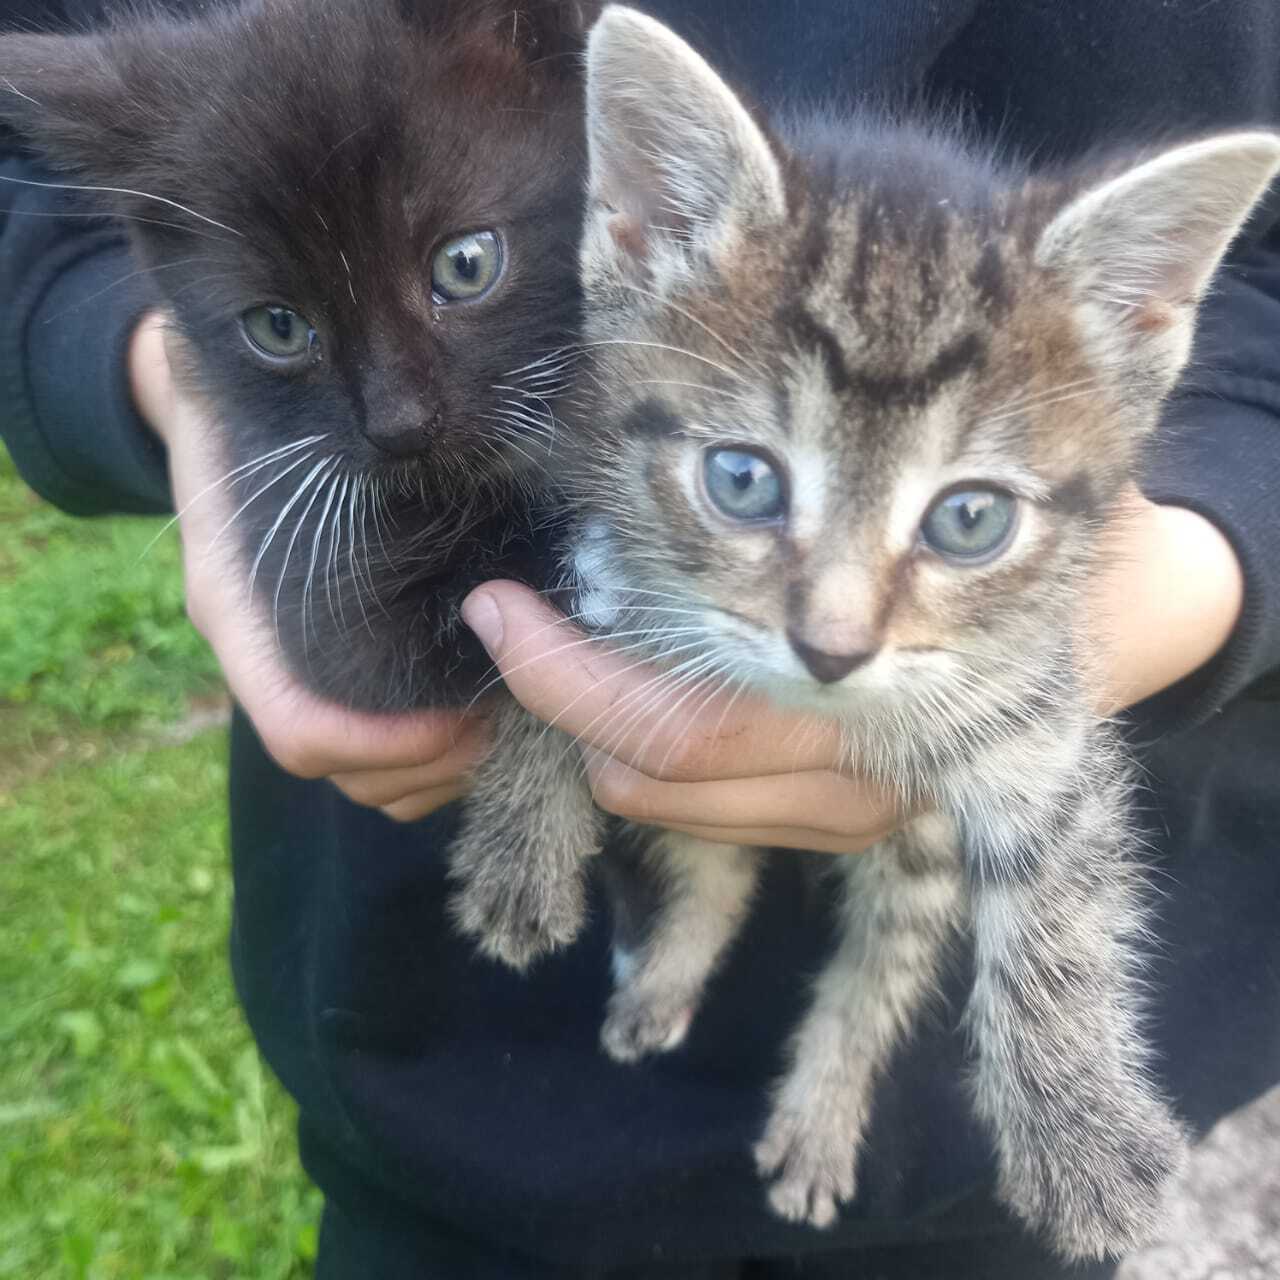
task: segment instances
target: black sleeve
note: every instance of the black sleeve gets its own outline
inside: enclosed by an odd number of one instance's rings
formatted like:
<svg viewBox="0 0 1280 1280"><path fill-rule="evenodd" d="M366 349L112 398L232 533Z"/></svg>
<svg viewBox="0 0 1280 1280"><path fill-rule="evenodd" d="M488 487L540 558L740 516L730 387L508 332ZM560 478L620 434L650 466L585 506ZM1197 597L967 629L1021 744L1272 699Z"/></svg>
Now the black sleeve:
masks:
<svg viewBox="0 0 1280 1280"><path fill-rule="evenodd" d="M19 141L0 129L0 411L0 433L24 479L42 496L71 513L162 512L170 507L164 450L132 406L125 355L128 340L149 302L145 277L138 274L120 225L95 215L88 197L33 184L53 181L23 150ZM100 24L110 6L106 0L0 0L0 29L46 30L83 29ZM186 0L167 0L166 7L182 11Z"/></svg>
<svg viewBox="0 0 1280 1280"><path fill-rule="evenodd" d="M1242 616L1225 648L1201 670L1134 710L1141 730L1167 731L1204 720L1238 696L1273 697L1280 693L1280 462L1280 236L1280 231L1234 258L1216 279L1214 291L1203 307L1192 368L1170 407L1152 448L1143 488L1152 501L1191 508L1214 523L1229 539L1244 571L1245 593Z"/></svg>
<svg viewBox="0 0 1280 1280"><path fill-rule="evenodd" d="M88 207L57 190L23 184L52 180L12 151L0 164L0 364L0 432L23 478L44 498L73 514L86 515L113 512L158 513L170 508L164 450L134 409L127 377L126 349L129 338L151 299L118 226L92 214Z"/></svg>

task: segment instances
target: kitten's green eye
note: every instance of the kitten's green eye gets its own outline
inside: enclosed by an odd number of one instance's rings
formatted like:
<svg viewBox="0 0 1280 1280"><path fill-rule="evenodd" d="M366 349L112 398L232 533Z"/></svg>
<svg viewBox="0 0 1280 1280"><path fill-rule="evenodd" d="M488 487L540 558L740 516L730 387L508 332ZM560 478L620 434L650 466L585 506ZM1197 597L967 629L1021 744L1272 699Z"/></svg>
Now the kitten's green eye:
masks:
<svg viewBox="0 0 1280 1280"><path fill-rule="evenodd" d="M315 331L306 318L291 309L277 305L263 305L246 310L241 317L242 329L251 346L260 354L275 362L292 364L300 362L310 355L318 338Z"/></svg>
<svg viewBox="0 0 1280 1280"><path fill-rule="evenodd" d="M1015 525L1016 501L1010 494L1000 491L974 488L950 492L937 501L925 517L921 529L924 541L939 554L953 561L975 563L992 558L1007 546Z"/></svg>
<svg viewBox="0 0 1280 1280"><path fill-rule="evenodd" d="M786 498L782 478L773 464L755 452L731 448L713 448L704 454L704 482L708 496L723 514L735 520L758 522L777 520L786 512Z"/></svg>
<svg viewBox="0 0 1280 1280"><path fill-rule="evenodd" d="M486 293L497 280L503 266L501 245L497 235L490 231L478 231L455 237L441 244L434 254L432 265L432 291L441 302L474 300Z"/></svg>

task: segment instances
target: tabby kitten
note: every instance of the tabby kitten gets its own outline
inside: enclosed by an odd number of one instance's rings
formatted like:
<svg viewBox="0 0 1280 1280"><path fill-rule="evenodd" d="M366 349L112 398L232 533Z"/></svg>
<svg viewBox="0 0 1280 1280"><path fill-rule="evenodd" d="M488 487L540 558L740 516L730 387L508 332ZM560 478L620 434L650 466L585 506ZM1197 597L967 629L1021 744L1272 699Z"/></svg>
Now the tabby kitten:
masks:
<svg viewBox="0 0 1280 1280"><path fill-rule="evenodd" d="M544 539L532 500L565 372L555 353L578 334L579 294L572 269L581 221L582 119L580 50L594 5L573 0L249 0L204 10L196 21L126 5L109 31L75 36L12 34L0 38L0 119L30 141L61 178L125 221L140 268L174 321L187 386L206 398L223 433L213 443L234 517L224 539L295 674L316 691L351 706L396 710L468 700L491 664L456 612L469 587L498 573L538 579Z"/></svg>
<svg viewBox="0 0 1280 1280"><path fill-rule="evenodd" d="M571 562L583 614L660 663L690 699L738 685L841 723L850 768L898 789L923 813L864 856L839 859L841 934L792 1049L755 1157L777 1213L823 1227L852 1196L873 1086L933 989L948 938L970 932L976 968L966 1019L975 1056L974 1097L996 1143L1000 1198L1069 1258L1125 1253L1154 1229L1162 1190L1185 1156L1185 1136L1151 1075L1139 991L1146 917L1129 810L1133 781L1114 729L1092 711L1093 675L1078 620L1122 491L1189 350L1197 302L1228 243L1280 164L1280 139L1259 132L1220 136L1081 174L1029 177L944 135L828 114L764 130L703 60L663 26L631 10L610 6L590 37L588 59L589 206L581 259L592 367L564 462L582 517ZM580 918L582 864L598 849L599 823L562 739L511 711L471 807L458 916L491 953L517 964L572 936ZM640 831L654 906L641 929L620 935L603 1047L624 1062L679 1045L711 975L748 909L762 853ZM623 922L634 919L642 892L621 903Z"/></svg>

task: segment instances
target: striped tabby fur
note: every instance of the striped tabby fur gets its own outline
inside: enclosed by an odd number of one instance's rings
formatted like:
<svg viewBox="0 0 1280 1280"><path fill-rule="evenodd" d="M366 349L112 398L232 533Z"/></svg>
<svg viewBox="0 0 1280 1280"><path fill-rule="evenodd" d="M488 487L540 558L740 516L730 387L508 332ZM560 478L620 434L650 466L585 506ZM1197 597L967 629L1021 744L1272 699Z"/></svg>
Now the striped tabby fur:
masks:
<svg viewBox="0 0 1280 1280"><path fill-rule="evenodd" d="M1151 1074L1139 993L1146 916L1129 815L1132 777L1113 728L1091 710L1090 656L1082 641L1082 595L1144 438L1188 355L1196 304L1224 249L1280 162L1280 143L1265 133L1227 136L1075 175L1032 178L939 133L831 116L792 121L773 138L694 52L653 19L613 6L594 29L589 54L590 205L582 254L591 365L565 465L582 519L573 566L582 608L605 631L625 632L690 691L740 685L842 723L851 768L897 787L921 815L863 856L840 859L842 932L793 1047L755 1156L778 1214L824 1227L856 1192L857 1159L876 1084L934 986L944 948L959 929L972 933L976 972L966 1020L974 1049L974 1099L995 1140L1001 1199L1072 1259L1125 1253L1156 1226L1162 1189L1184 1159L1185 1135ZM566 739L513 713L483 769L458 851L459 920L492 954L519 966L577 932L583 865L600 838L584 783L565 773ZM749 906L762 854L662 833L641 836L644 853L626 872L604 1049L622 1061L677 1046ZM1007 549L986 562L956 565L921 545L920 521L939 493L958 483L993 485L1017 498L1018 526ZM727 444L765 452L788 481L785 520L735 525L713 509L700 477L705 450Z"/></svg>

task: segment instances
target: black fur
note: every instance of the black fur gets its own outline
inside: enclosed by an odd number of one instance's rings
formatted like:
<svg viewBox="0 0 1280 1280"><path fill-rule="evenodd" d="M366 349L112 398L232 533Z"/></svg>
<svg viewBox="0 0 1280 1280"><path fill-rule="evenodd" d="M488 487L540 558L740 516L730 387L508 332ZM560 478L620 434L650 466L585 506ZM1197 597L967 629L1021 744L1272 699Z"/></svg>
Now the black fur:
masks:
<svg viewBox="0 0 1280 1280"><path fill-rule="evenodd" d="M22 133L67 181L148 193L98 196L127 221L135 248L183 342L182 374L224 425L223 472L320 433L326 439L229 484L245 575L266 544L254 581L257 602L295 673L318 692L363 709L401 709L469 698L489 662L456 613L469 587L498 573L537 581L544 555L533 493L560 378L553 363L512 374L574 340L579 320L576 263L582 165L579 45L595 6L552 0L260 0L184 22L132 7L105 34L0 38L0 72L15 92L0 94L0 118ZM504 247L505 274L483 299L441 307L431 296L432 253L450 234L497 230ZM281 303L309 318L318 334L318 357L293 374L264 367L239 329L246 307ZM377 445L390 429L415 440L408 457ZM298 486L324 458L329 461L266 541Z"/></svg>

